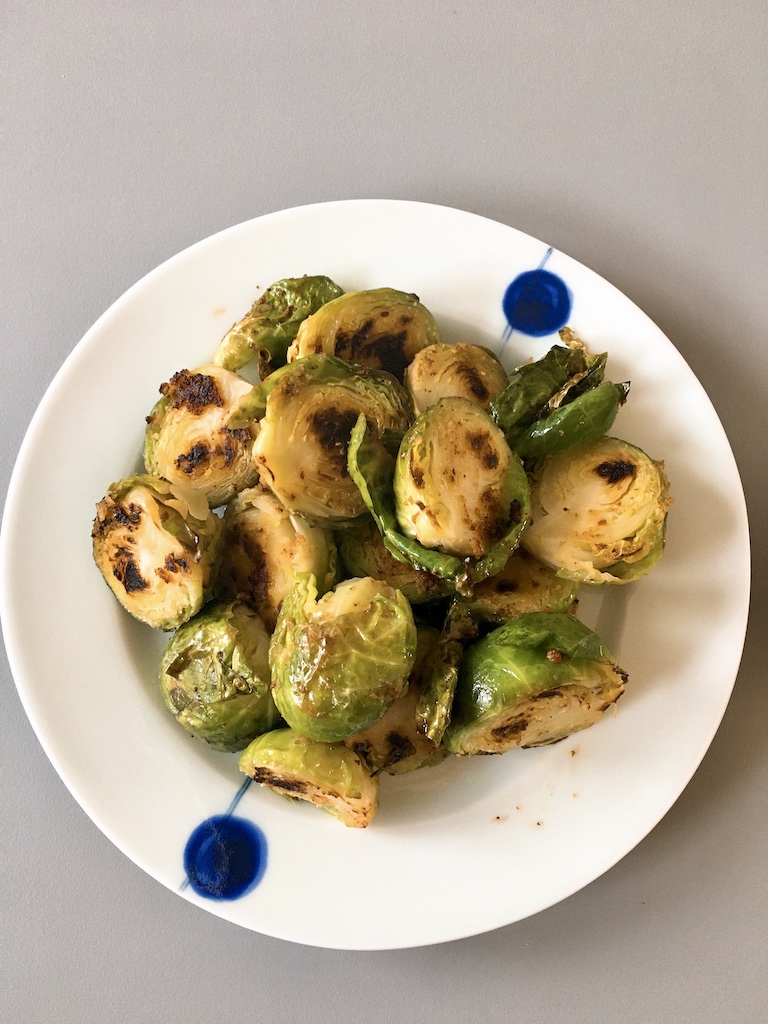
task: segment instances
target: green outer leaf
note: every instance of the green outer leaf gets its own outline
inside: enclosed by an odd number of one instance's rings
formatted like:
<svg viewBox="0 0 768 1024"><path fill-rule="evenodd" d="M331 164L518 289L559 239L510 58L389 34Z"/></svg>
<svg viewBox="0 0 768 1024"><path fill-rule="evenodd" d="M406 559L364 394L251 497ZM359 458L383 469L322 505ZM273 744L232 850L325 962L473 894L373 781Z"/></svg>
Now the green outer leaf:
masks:
<svg viewBox="0 0 768 1024"><path fill-rule="evenodd" d="M361 413L352 431L348 452L348 471L359 489L366 506L376 522L382 535L385 545L392 555L399 560L411 564L414 568L427 571L440 578L451 582L459 589L469 583L468 568L461 559L429 549L406 537L400 532L395 514L392 487L395 461L368 431L365 416Z"/></svg>
<svg viewBox="0 0 768 1024"><path fill-rule="evenodd" d="M466 604L454 599L446 616L441 635L430 656L430 664L426 669L416 709L417 729L425 735L436 745L440 744L449 723L464 650L463 643L478 636L478 624Z"/></svg>
<svg viewBox="0 0 768 1024"><path fill-rule="evenodd" d="M497 628L481 642L489 649L496 647L509 647L535 649L545 652L555 650L569 657L590 660L601 660L610 656L599 636L576 618L565 613L534 612L525 614Z"/></svg>
<svg viewBox="0 0 768 1024"><path fill-rule="evenodd" d="M295 337L301 323L325 304L343 294L343 289L326 276L307 276L280 280L270 285L256 301L247 315L235 324L221 341L212 361L227 369L236 371L244 366L255 357L259 357L259 367L262 377L271 369L285 364L287 350Z"/></svg>
<svg viewBox="0 0 768 1024"><path fill-rule="evenodd" d="M581 394L571 402L561 406L542 419L536 421L518 436L514 443L515 450L524 458L536 457L560 451L596 440L605 435L614 422L619 408L628 395L629 385L604 381L595 387Z"/></svg>

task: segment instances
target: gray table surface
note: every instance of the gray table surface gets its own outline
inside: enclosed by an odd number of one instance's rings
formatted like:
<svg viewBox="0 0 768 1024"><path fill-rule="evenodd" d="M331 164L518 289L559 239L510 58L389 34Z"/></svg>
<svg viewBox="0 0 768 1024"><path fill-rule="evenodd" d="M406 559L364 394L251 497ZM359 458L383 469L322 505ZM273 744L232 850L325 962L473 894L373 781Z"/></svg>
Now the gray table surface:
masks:
<svg viewBox="0 0 768 1024"><path fill-rule="evenodd" d="M768 907L768 740L765 667L766 623L766 274L768 133L766 129L768 10L762 0L629 0L384 2L266 0L207 3L71 0L61 4L7 0L1 14L3 142L1 473L4 492L28 422L59 366L92 322L131 284L168 256L216 230L270 211L328 199L384 197L436 202L485 215L534 234L593 268L635 300L671 338L707 389L732 443L750 507L755 573L751 627L732 701L708 754L679 801L644 841L613 869L573 897L534 917L483 936L422 949L371 953L319 950L250 933L202 911L162 887L118 852L79 808L42 753L3 659L0 812L0 1020L9 1022L216 1021L505 1021L633 1024L767 1021L766 926Z"/></svg>

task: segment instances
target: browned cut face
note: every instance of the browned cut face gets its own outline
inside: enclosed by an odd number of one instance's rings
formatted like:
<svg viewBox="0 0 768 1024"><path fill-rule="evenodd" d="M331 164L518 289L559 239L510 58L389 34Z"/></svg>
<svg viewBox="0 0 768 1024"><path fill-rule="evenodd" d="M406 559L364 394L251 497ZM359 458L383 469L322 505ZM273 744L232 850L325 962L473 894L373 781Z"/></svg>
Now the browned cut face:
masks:
<svg viewBox="0 0 768 1024"><path fill-rule="evenodd" d="M634 475L636 468L634 464L628 461L620 459L616 459L602 463L595 468L595 472L609 483L614 484L629 476Z"/></svg>
<svg viewBox="0 0 768 1024"><path fill-rule="evenodd" d="M175 374L168 383L162 385L160 389L161 394L169 400L174 409L185 407L194 414L199 415L206 408L210 406L223 406L223 400L213 377L207 375L193 373L185 369Z"/></svg>

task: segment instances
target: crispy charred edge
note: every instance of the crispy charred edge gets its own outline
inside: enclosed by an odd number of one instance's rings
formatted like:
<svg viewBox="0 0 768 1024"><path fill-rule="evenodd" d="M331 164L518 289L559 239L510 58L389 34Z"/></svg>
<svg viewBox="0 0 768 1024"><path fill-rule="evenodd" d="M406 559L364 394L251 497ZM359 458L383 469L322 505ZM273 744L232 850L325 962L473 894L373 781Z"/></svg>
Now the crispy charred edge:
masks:
<svg viewBox="0 0 768 1024"><path fill-rule="evenodd" d="M315 792L322 793L316 787L301 779L292 779L263 766L255 766L249 769L248 773L256 782L267 786L273 789L298 797L310 799L309 794Z"/></svg>
<svg viewBox="0 0 768 1024"><path fill-rule="evenodd" d="M305 800L319 807L345 805L346 811L342 819L348 827L366 827L372 818L376 807L368 809L350 804L340 793L324 789L314 783L295 778L290 778L264 766L255 765L248 769L247 774L258 783L288 797Z"/></svg>
<svg viewBox="0 0 768 1024"><path fill-rule="evenodd" d="M176 373L168 382L161 385L160 392L169 402L172 408L177 409L185 406L192 414L199 415L209 406L223 406L223 401L214 377L183 369Z"/></svg>

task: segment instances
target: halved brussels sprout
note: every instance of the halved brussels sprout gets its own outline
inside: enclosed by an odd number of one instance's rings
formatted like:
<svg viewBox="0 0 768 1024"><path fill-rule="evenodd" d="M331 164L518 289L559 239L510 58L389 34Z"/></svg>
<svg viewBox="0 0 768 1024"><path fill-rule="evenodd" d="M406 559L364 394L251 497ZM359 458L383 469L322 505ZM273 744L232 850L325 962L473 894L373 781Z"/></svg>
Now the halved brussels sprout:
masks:
<svg viewBox="0 0 768 1024"><path fill-rule="evenodd" d="M560 578L552 568L519 547L513 554L500 572L476 585L471 595L461 600L475 617L483 621L500 624L531 612L575 612L579 583Z"/></svg>
<svg viewBox="0 0 768 1024"><path fill-rule="evenodd" d="M349 827L364 828L370 823L377 809L378 797L378 778L373 778L357 754L342 743L327 743L311 740L288 729L278 729L261 736L253 741L241 755L239 761L240 770L259 783L290 799L302 799L314 804L335 817Z"/></svg>
<svg viewBox="0 0 768 1024"><path fill-rule="evenodd" d="M324 276L306 276L299 278L282 279L269 286L255 302L247 315L233 325L224 337L211 362L235 372L257 357L260 375L263 379L271 370L284 364L289 345L293 342L301 322L327 302L343 294L343 290L329 278Z"/></svg>
<svg viewBox="0 0 768 1024"><path fill-rule="evenodd" d="M554 568L560 577L593 584L622 584L646 575L663 553L667 513L672 503L663 464L655 461L637 447L617 438L605 437L589 444L545 457L537 464L532 477L532 523L526 531L522 543L530 553Z"/></svg>
<svg viewBox="0 0 768 1024"><path fill-rule="evenodd" d="M240 751L257 736L274 729L280 719L270 691L269 634L259 615L239 602L220 602L208 607L178 629L162 653L160 668L160 683L166 705L185 730L219 751Z"/></svg>
<svg viewBox="0 0 768 1024"><path fill-rule="evenodd" d="M318 601L314 576L297 575L292 592L284 599L270 647L273 694L276 704L288 725L306 737L329 742L344 740L364 730L381 718L395 699L406 692L416 648L416 631L411 608L401 593L376 580L368 578L346 580Z"/></svg>
<svg viewBox="0 0 768 1024"><path fill-rule="evenodd" d="M425 546L462 558L482 559L513 530L520 534L528 516L529 489L520 458L510 451L502 432L477 404L461 398L445 398L421 414L403 439L398 455L394 479L395 509L398 523L404 534Z"/></svg>
<svg viewBox="0 0 768 1024"><path fill-rule="evenodd" d="M403 433L411 421L411 404L407 393L390 375L361 367L354 367L334 357L320 355L301 360L277 372L281 376L267 396L265 416L260 422L254 450L260 469L261 482L270 488L288 509L319 523L336 524L354 519L365 511L364 502L347 469L347 452L351 431L361 412L379 438L388 430Z"/></svg>
<svg viewBox="0 0 768 1024"><path fill-rule="evenodd" d="M428 346L417 353L405 371L404 383L412 398L416 414L420 413L444 397L461 397L476 403L489 413L493 401L498 397L507 385L507 374L498 359L489 349L476 345L464 343L450 344L439 343Z"/></svg>
<svg viewBox="0 0 768 1024"><path fill-rule="evenodd" d="M402 381L404 370L419 350L441 339L433 316L420 302L417 296L389 288L379 288L345 294L329 302L303 322L288 353L288 362L304 357L322 353L375 369L387 371Z"/></svg>
<svg viewBox="0 0 768 1024"><path fill-rule="evenodd" d="M320 527L311 526L285 509L275 495L263 487L258 486L240 492L228 506L223 518L225 530L225 550L217 585L219 592L234 595L259 613L270 632L274 629L282 600L291 589L296 573L311 573L317 578L319 593L324 593L334 585L336 573L336 550L332 534Z"/></svg>
<svg viewBox="0 0 768 1024"><path fill-rule="evenodd" d="M448 755L448 751L432 742L419 730L417 720L417 707L440 634L435 628L419 625L417 631L416 656L409 680L408 692L396 699L382 718L369 728L345 741L348 746L358 753L374 774L385 773L396 775L441 763Z"/></svg>
<svg viewBox="0 0 768 1024"><path fill-rule="evenodd" d="M148 472L174 482L181 482L204 493L211 509L224 504L238 491L255 483L258 478L258 470L253 458L253 443L256 431L255 424L233 429L230 424L231 413L253 389L252 385L236 374L215 365L208 365L193 371L181 370L159 388L162 395L147 418L143 461Z"/></svg>
<svg viewBox="0 0 768 1024"><path fill-rule="evenodd" d="M416 568L408 562L402 561L390 552L374 519L368 515L351 526L338 530L336 536L340 556L348 575L354 577L371 576L402 592L411 604L419 604L455 593L455 585L424 569Z"/></svg>
<svg viewBox="0 0 768 1024"><path fill-rule="evenodd" d="M136 618L155 629L174 630L198 612L212 592L221 554L223 531L220 519L210 511L204 496L188 487L148 475L136 475L112 484L104 498L97 504L92 533L94 559L108 585L124 608Z"/></svg>
<svg viewBox="0 0 768 1024"><path fill-rule="evenodd" d="M499 628L468 649L463 660L450 723L444 737L444 745L455 754L500 753L514 746L531 747L553 743L594 724L624 691L627 675L613 660L598 635L570 615L559 613L528 613Z"/></svg>

